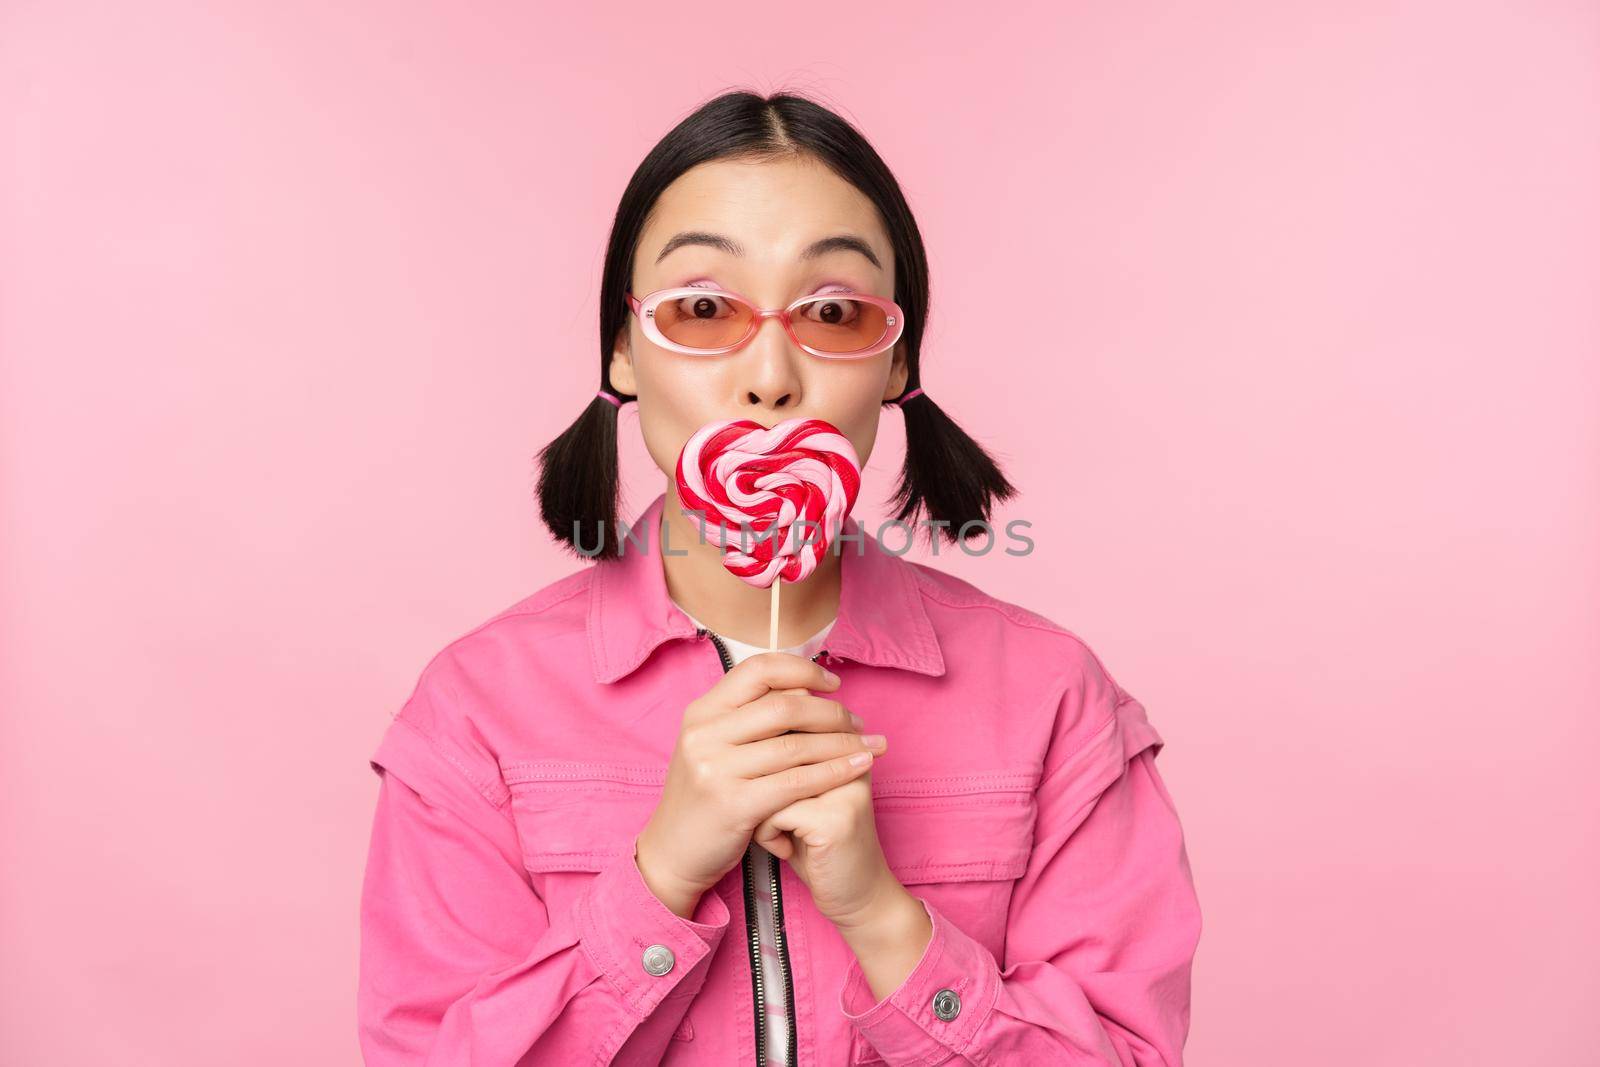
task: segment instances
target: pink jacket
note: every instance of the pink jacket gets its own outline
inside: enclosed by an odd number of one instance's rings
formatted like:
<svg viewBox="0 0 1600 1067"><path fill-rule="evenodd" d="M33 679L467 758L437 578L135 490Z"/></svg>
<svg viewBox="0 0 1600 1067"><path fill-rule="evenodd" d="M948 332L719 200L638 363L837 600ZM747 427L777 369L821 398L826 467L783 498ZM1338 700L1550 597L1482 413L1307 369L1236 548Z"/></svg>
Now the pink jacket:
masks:
<svg viewBox="0 0 1600 1067"><path fill-rule="evenodd" d="M656 805L685 706L713 686L724 668L717 648L667 597L658 532L664 493L644 512L622 559L591 565L554 582L446 646L427 666L370 759L380 785L361 902L359 1040L367 1065L759 1064L751 934L741 864L703 895L691 919L677 916L648 890L634 862L634 841ZM934 935L919 963L899 989L876 1003L853 955L788 865L781 863L778 893L800 1067L852 1064L1180 1065L1190 1019L1190 971L1202 923L1178 814L1153 761L1163 744L1139 701L1121 688L1083 640L1038 614L993 598L961 579L889 553L852 519L842 546L840 613L819 660L843 678L835 695L891 744L870 778L879 835L890 869L929 912Z"/></svg>

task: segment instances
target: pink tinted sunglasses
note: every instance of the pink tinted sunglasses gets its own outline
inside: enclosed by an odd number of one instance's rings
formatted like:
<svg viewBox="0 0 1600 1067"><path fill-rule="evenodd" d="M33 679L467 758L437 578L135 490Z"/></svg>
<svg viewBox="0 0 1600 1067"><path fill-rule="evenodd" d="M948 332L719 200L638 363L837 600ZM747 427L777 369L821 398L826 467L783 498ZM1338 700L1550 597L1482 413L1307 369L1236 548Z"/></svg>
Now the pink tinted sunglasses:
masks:
<svg viewBox="0 0 1600 1067"><path fill-rule="evenodd" d="M664 348L688 355L713 355L737 351L752 339L764 320L775 316L797 346L814 356L830 359L860 359L881 353L898 342L904 328L904 314L893 300L851 292L819 294L802 298L782 309L761 309L746 298L727 290L693 286L657 290L640 299L627 293L630 306L650 341Z"/></svg>

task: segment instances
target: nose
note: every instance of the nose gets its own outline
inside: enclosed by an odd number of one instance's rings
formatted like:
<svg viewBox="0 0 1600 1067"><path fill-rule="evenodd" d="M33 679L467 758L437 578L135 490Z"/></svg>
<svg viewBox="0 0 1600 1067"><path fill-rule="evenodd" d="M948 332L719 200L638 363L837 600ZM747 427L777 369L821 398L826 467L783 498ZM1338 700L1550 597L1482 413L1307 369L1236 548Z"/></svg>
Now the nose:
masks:
<svg viewBox="0 0 1600 1067"><path fill-rule="evenodd" d="M778 317L772 314L762 321L742 353L741 370L745 377L745 404L750 407L786 412L798 407L803 397L799 369L806 354L791 341Z"/></svg>

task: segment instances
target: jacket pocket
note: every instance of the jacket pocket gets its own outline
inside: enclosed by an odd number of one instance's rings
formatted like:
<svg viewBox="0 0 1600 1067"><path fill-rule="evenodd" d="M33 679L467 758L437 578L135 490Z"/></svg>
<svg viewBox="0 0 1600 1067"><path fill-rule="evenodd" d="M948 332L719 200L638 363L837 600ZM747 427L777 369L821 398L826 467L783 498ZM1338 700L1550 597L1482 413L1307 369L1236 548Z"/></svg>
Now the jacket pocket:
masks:
<svg viewBox="0 0 1600 1067"><path fill-rule="evenodd" d="M588 881L609 863L632 852L634 838L647 822L659 801L666 770L646 765L544 760L540 761L501 761L501 772L509 790L524 864L549 909L569 907ZM674 1041L693 1041L695 1027L686 1011L670 1038Z"/></svg>
<svg viewBox="0 0 1600 1067"><path fill-rule="evenodd" d="M1023 771L965 775L886 778L872 783L875 820L887 864L905 885L953 882L1009 882L1024 873L1030 855L1037 807L1034 793L1038 778Z"/></svg>
<svg viewBox="0 0 1600 1067"><path fill-rule="evenodd" d="M509 790L525 868L533 875L555 872L597 872L617 857L631 854L634 838L648 821L660 799L666 769L648 765L546 760L542 761L503 761L500 770Z"/></svg>
<svg viewBox="0 0 1600 1067"><path fill-rule="evenodd" d="M953 924L988 947L997 960L1003 958L1006 919L1014 881L1024 873L1031 855L1037 808L1035 794L1038 778L1025 772L995 772L954 776L886 777L872 782L875 823L887 864L908 891L941 911ZM851 1031L850 1065L883 1064L883 1058L859 1031Z"/></svg>

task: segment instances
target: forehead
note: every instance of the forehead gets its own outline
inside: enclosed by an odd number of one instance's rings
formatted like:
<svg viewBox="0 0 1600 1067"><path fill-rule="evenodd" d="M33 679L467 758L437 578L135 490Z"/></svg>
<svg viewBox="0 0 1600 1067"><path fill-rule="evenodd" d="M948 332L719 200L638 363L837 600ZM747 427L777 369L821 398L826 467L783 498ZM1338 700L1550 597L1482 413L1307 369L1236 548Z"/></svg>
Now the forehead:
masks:
<svg viewBox="0 0 1600 1067"><path fill-rule="evenodd" d="M705 231L727 236L744 249L744 260L763 266L794 265L803 249L820 238L843 234L857 235L872 248L886 273L892 273L892 247L874 205L864 194L818 161L788 158L764 162L720 160L693 167L671 183L658 199L639 241L638 262L641 267L652 264L669 239L683 231ZM874 269L856 252L836 252L838 257L855 259L866 269ZM699 247L696 252L726 255Z"/></svg>

